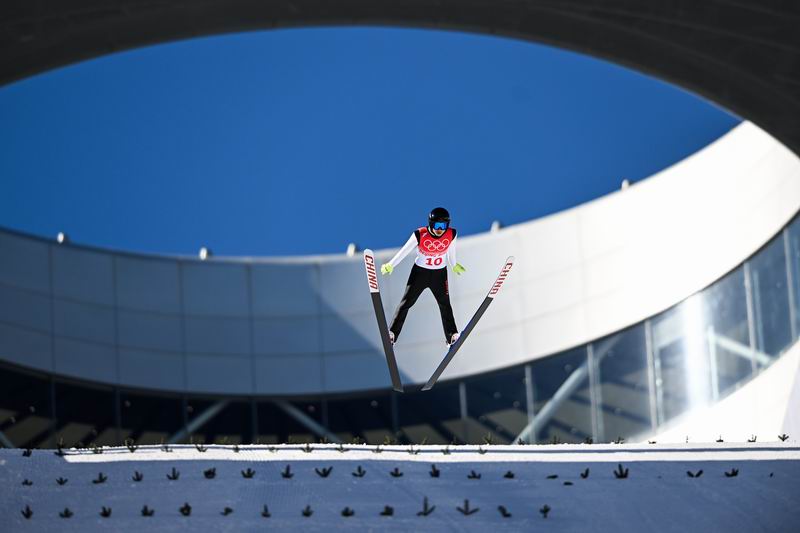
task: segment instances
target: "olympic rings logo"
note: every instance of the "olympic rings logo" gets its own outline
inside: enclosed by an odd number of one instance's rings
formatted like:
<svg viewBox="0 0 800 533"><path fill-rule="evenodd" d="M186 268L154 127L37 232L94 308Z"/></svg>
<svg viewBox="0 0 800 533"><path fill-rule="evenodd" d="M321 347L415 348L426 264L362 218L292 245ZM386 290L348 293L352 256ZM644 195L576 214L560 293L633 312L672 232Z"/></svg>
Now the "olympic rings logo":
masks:
<svg viewBox="0 0 800 533"><path fill-rule="evenodd" d="M426 240L423 244L426 249L431 252L439 252L443 251L448 247L450 243L449 239L444 239L440 241L438 240Z"/></svg>

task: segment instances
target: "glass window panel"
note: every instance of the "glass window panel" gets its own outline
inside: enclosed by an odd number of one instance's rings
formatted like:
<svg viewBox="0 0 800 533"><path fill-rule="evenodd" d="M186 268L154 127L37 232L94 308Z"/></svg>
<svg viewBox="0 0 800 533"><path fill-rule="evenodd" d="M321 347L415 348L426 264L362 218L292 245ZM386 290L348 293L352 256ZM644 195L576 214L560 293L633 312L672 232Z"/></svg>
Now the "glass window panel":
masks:
<svg viewBox="0 0 800 533"><path fill-rule="evenodd" d="M659 422L663 423L691 409L708 404L711 398L711 377L708 353L707 326L703 313L703 294L699 293L653 319L653 346L657 391Z"/></svg>
<svg viewBox="0 0 800 533"><path fill-rule="evenodd" d="M458 382L452 381L439 383L431 390L423 392L408 392L398 396L400 430L407 441L411 443L446 444L453 442L459 443L466 442L468 430L466 421L461 420Z"/></svg>
<svg viewBox="0 0 800 533"><path fill-rule="evenodd" d="M301 411L308 417L318 424L325 425L323 406L321 401L313 399L307 400L299 400L291 402L292 405ZM286 443L296 443L317 442L323 439L311 429L305 425L301 424L298 429L294 429L288 434Z"/></svg>
<svg viewBox="0 0 800 533"><path fill-rule="evenodd" d="M56 413L58 425L56 432L56 440L63 441L64 447L84 447L122 444L122 439L117 430L115 415L115 395L111 388L93 388L83 385L74 385L63 383L57 383L55 387L56 401Z"/></svg>
<svg viewBox="0 0 800 533"><path fill-rule="evenodd" d="M120 396L121 425L122 440L131 439L139 445L154 445L167 442L176 433L184 428L184 419L182 401L180 397L174 396L159 396L122 392ZM180 441L187 444L190 440L186 438Z"/></svg>
<svg viewBox="0 0 800 533"><path fill-rule="evenodd" d="M11 369L0 367L0 429L15 447L40 447L53 448L55 443L51 436L52 419L50 401L50 383L46 378L37 376Z"/></svg>
<svg viewBox="0 0 800 533"><path fill-rule="evenodd" d="M593 356L598 369L598 380L599 389L598 400L601 424L598 430L598 440L609 441L619 438L628 439L651 431L649 378L644 324L640 324L622 332L593 343Z"/></svg>
<svg viewBox="0 0 800 533"><path fill-rule="evenodd" d="M752 362L750 345L744 273L744 267L739 267L703 292L704 312L710 323L707 330L712 376L712 395L722 397L740 385L752 375Z"/></svg>
<svg viewBox="0 0 800 533"><path fill-rule="evenodd" d="M402 434L395 433L392 410L392 397L387 393L354 398L327 400L328 428L344 442L348 443L356 441L375 445L384 443L386 439L402 440Z"/></svg>
<svg viewBox="0 0 800 533"><path fill-rule="evenodd" d="M213 442L217 444L251 444L255 442L255 435L253 429L253 415L251 401L230 401L224 409L206 424L206 434L209 442Z"/></svg>
<svg viewBox="0 0 800 533"><path fill-rule="evenodd" d="M793 314L795 318L795 336L800 332L800 217L796 217L788 227L789 250L792 272L792 280L794 300L794 310Z"/></svg>
<svg viewBox="0 0 800 533"><path fill-rule="evenodd" d="M321 439L310 429L273 402L269 401L260 401L257 406L258 412L258 434L256 438L256 444L289 443L297 444L317 442ZM323 424L322 415L322 403L317 400L297 400L288 403L319 424Z"/></svg>
<svg viewBox="0 0 800 533"><path fill-rule="evenodd" d="M756 349L772 357L776 357L791 343L791 332L784 241L781 233L750 260L755 318ZM761 367L769 362L760 357L757 361Z"/></svg>
<svg viewBox="0 0 800 533"><path fill-rule="evenodd" d="M195 444L200 444L213 443L213 432L207 422L196 428L191 428L192 422L202 415L216 403L212 400L195 397L188 397L185 404L187 428L191 429L188 439L185 441Z"/></svg>
<svg viewBox="0 0 800 533"><path fill-rule="evenodd" d="M247 401L230 401L212 417L190 433L189 441L193 443L200 443L229 445L253 442L251 403ZM197 397L189 397L186 404L187 414L187 422L190 426L194 420L203 416L210 409L217 409L217 405L220 400L216 399Z"/></svg>
<svg viewBox="0 0 800 533"><path fill-rule="evenodd" d="M534 414L540 420L537 424L538 432L531 438L531 442L581 442L593 437L591 417L591 404L587 352L586 347L582 346L551 357L536 361L532 365L532 372L534 395Z"/></svg>
<svg viewBox="0 0 800 533"><path fill-rule="evenodd" d="M481 433L468 435L472 443L483 443L486 435L490 433L494 443L503 444L514 443L516 438L529 422L526 406L525 374L523 366L513 368L465 380L467 395L467 412L471 421L470 428L477 428Z"/></svg>

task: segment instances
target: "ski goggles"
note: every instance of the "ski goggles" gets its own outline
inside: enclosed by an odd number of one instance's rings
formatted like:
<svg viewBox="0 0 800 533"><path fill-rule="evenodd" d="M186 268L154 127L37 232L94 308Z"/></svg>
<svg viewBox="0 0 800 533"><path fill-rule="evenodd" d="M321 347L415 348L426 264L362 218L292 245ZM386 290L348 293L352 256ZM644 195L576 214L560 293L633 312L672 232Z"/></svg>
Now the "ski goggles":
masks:
<svg viewBox="0 0 800 533"><path fill-rule="evenodd" d="M436 230L446 230L448 226L448 222L435 222L433 225L433 229Z"/></svg>

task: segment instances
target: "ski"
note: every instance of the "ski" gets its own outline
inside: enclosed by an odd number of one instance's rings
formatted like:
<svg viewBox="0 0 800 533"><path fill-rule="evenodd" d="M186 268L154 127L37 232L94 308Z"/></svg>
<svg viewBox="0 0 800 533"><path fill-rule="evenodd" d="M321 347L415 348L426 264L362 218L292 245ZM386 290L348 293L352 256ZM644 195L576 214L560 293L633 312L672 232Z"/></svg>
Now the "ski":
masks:
<svg viewBox="0 0 800 533"><path fill-rule="evenodd" d="M403 392L403 387L401 382L399 373L392 344L389 338L389 333L385 314L379 290L377 269L373 252L368 249L364 251L364 261L369 288L381 338L389 372L391 378L393 389L398 392Z"/></svg>
<svg viewBox="0 0 800 533"><path fill-rule="evenodd" d="M484 300L467 325L460 334L458 340L450 346L445 356L433 374L421 390L426 391L432 388L447 366L456 354L487 309L499 291L506 279L513 265L515 259L513 256L509 256L502 267L498 276Z"/></svg>

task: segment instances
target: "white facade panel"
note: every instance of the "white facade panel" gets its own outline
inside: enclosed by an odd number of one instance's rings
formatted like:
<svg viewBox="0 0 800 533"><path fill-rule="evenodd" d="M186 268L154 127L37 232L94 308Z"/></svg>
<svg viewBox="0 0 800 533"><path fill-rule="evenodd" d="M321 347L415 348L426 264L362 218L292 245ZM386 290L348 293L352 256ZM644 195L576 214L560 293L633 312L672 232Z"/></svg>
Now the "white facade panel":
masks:
<svg viewBox="0 0 800 533"><path fill-rule="evenodd" d="M152 351L122 348L119 353L120 385L131 387L179 391L185 391L183 355L175 352Z"/></svg>
<svg viewBox="0 0 800 533"><path fill-rule="evenodd" d="M282 356L300 354L308 355L312 354L317 355L321 352L321 331L320 320L315 317L290 317L288 318L258 319L254 320L254 352L258 355L277 355Z"/></svg>
<svg viewBox="0 0 800 533"><path fill-rule="evenodd" d="M589 301L613 293L621 293L625 291L625 287L630 279L626 260L628 256L626 249L620 248L608 250L604 253L593 257L591 264L593 268L584 268L584 300Z"/></svg>
<svg viewBox="0 0 800 533"><path fill-rule="evenodd" d="M586 336L586 313L585 308L581 305L569 307L531 319L523 321L520 326L521 334L524 338L525 344L528 348L527 354L548 353L555 353L582 344L576 343L573 339ZM521 354L509 356L509 365L531 359L531 357Z"/></svg>
<svg viewBox="0 0 800 533"><path fill-rule="evenodd" d="M182 348L181 317L177 315L172 315L149 313L119 309L118 314L118 339L121 347L134 348L172 352L180 352Z"/></svg>
<svg viewBox="0 0 800 533"><path fill-rule="evenodd" d="M369 352L353 352L325 357L325 390L332 393L375 388L375 384L389 379L386 362L382 352L373 351Z"/></svg>
<svg viewBox="0 0 800 533"><path fill-rule="evenodd" d="M51 319L50 300L48 296L29 290L25 290L6 285L0 285L0 323L6 323L34 329L41 332L49 332L51 328Z"/></svg>
<svg viewBox="0 0 800 533"><path fill-rule="evenodd" d="M110 345L85 342L56 337L54 341L55 359L54 371L59 374L82 379L110 383L117 383L117 359L114 347Z"/></svg>
<svg viewBox="0 0 800 533"><path fill-rule="evenodd" d="M496 365L500 362L507 366L521 361L515 361L511 358L512 363L501 354L522 354L524 348L522 335L518 334L520 324L512 322L505 326L501 326L485 329L482 335L470 339L469 347L465 346L453 360L439 379L449 379L453 376L473 374L479 372L488 365ZM438 353L437 366L439 360L445 355L446 346L442 345Z"/></svg>
<svg viewBox="0 0 800 533"><path fill-rule="evenodd" d="M438 306L432 293L426 290L419 298L415 305L408 314L401 333L395 351L401 351L410 344L414 345L421 343L430 344L432 348L435 344L437 352L445 339ZM454 310L454 314L458 326L461 327L465 324L467 313L460 305L458 299L451 299ZM380 338L377 332L377 326L375 326L376 333L373 338L377 346L380 347ZM394 308L387 313L387 320L391 323L394 312ZM399 304L399 300L395 302L391 302L393 307ZM374 313L371 321L375 324Z"/></svg>
<svg viewBox="0 0 800 533"><path fill-rule="evenodd" d="M399 371L402 380L404 384L411 383L425 383L437 366L445 354L446 348L442 333L438 342L434 343L411 343L403 341L402 347L399 344L395 351Z"/></svg>
<svg viewBox="0 0 800 533"><path fill-rule="evenodd" d="M322 360L321 356L292 355L283 357L255 357L256 374L255 378L256 394L294 395L299 394L313 394L323 390Z"/></svg>
<svg viewBox="0 0 800 533"><path fill-rule="evenodd" d="M183 311L189 315L226 316L245 317L249 315L249 304L247 274L245 266L227 263L219 264L199 261L195 263L185 262L181 265L181 273L183 284L182 289L184 306Z"/></svg>
<svg viewBox="0 0 800 533"><path fill-rule="evenodd" d="M67 246L52 246L53 272L53 294L57 297L83 302L110 306L114 304L112 261L112 254L89 251Z"/></svg>
<svg viewBox="0 0 800 533"><path fill-rule="evenodd" d="M5 361L33 369L53 372L53 358L51 354L51 336L46 334L6 324L0 322L0 358Z"/></svg>
<svg viewBox="0 0 800 533"><path fill-rule="evenodd" d="M574 267L542 276L538 278L525 281L519 284L519 291L522 302L522 313L525 318L532 318L559 311L567 307L574 307L580 303L585 292L583 270L578 267ZM523 273L515 270L513 275Z"/></svg>
<svg viewBox="0 0 800 533"><path fill-rule="evenodd" d="M186 353L225 354L249 354L251 350L251 340L250 325L247 319L216 317L195 317L191 316L185 318L186 337Z"/></svg>
<svg viewBox="0 0 800 533"><path fill-rule="evenodd" d="M252 367L252 359L248 356L235 356L201 355L193 354L187 357L187 389L192 391L210 393L249 394L253 392Z"/></svg>
<svg viewBox="0 0 800 533"><path fill-rule="evenodd" d="M396 306L400 301L405 291L406 284L413 264L412 258L409 257L396 267L391 275L381 275L379 281L383 304L388 320L391 320ZM382 264L391 260L396 250L391 251L375 252L375 258L378 265ZM364 274L364 270L362 266L362 274Z"/></svg>
<svg viewBox="0 0 800 533"><path fill-rule="evenodd" d="M140 259L124 256L120 256L115 259L117 294L117 302L120 307L133 310L177 314L181 311L180 300L179 277L178 263L168 260Z"/></svg>
<svg viewBox="0 0 800 533"><path fill-rule="evenodd" d="M376 334L377 328L374 312L370 311L345 315L334 315L324 316L321 321L322 329L322 344L323 352L328 353L356 352L378 350L382 353L380 337Z"/></svg>
<svg viewBox="0 0 800 533"><path fill-rule="evenodd" d="M321 291L319 295L321 302L321 312L326 315L335 314L347 314L372 312L372 305L366 285L365 273L362 260L359 256L352 260L326 262L320 269L320 283Z"/></svg>
<svg viewBox="0 0 800 533"><path fill-rule="evenodd" d="M264 264L256 263L251 266L252 278L253 314L258 317L274 317L280 319L287 317L305 317L319 314L320 305L318 301L319 283L319 267L314 264Z"/></svg>
<svg viewBox="0 0 800 533"><path fill-rule="evenodd" d="M510 248L519 262L515 267L514 277L519 276L524 280L531 279L539 279L579 265L582 261L581 237L579 219L576 213L568 212L561 215L555 215L543 218L535 225L525 228L514 226L505 229L501 233L508 233L513 237Z"/></svg>
<svg viewBox="0 0 800 533"><path fill-rule="evenodd" d="M77 303L55 299L53 303L54 329L56 336L68 337L77 340L84 340L89 342L111 344L115 344L115 323L113 307Z"/></svg>
<svg viewBox="0 0 800 533"><path fill-rule="evenodd" d="M50 288L49 267L49 253L48 246L40 241L7 233L0 233L0 283L6 284L16 287L49 293Z"/></svg>

